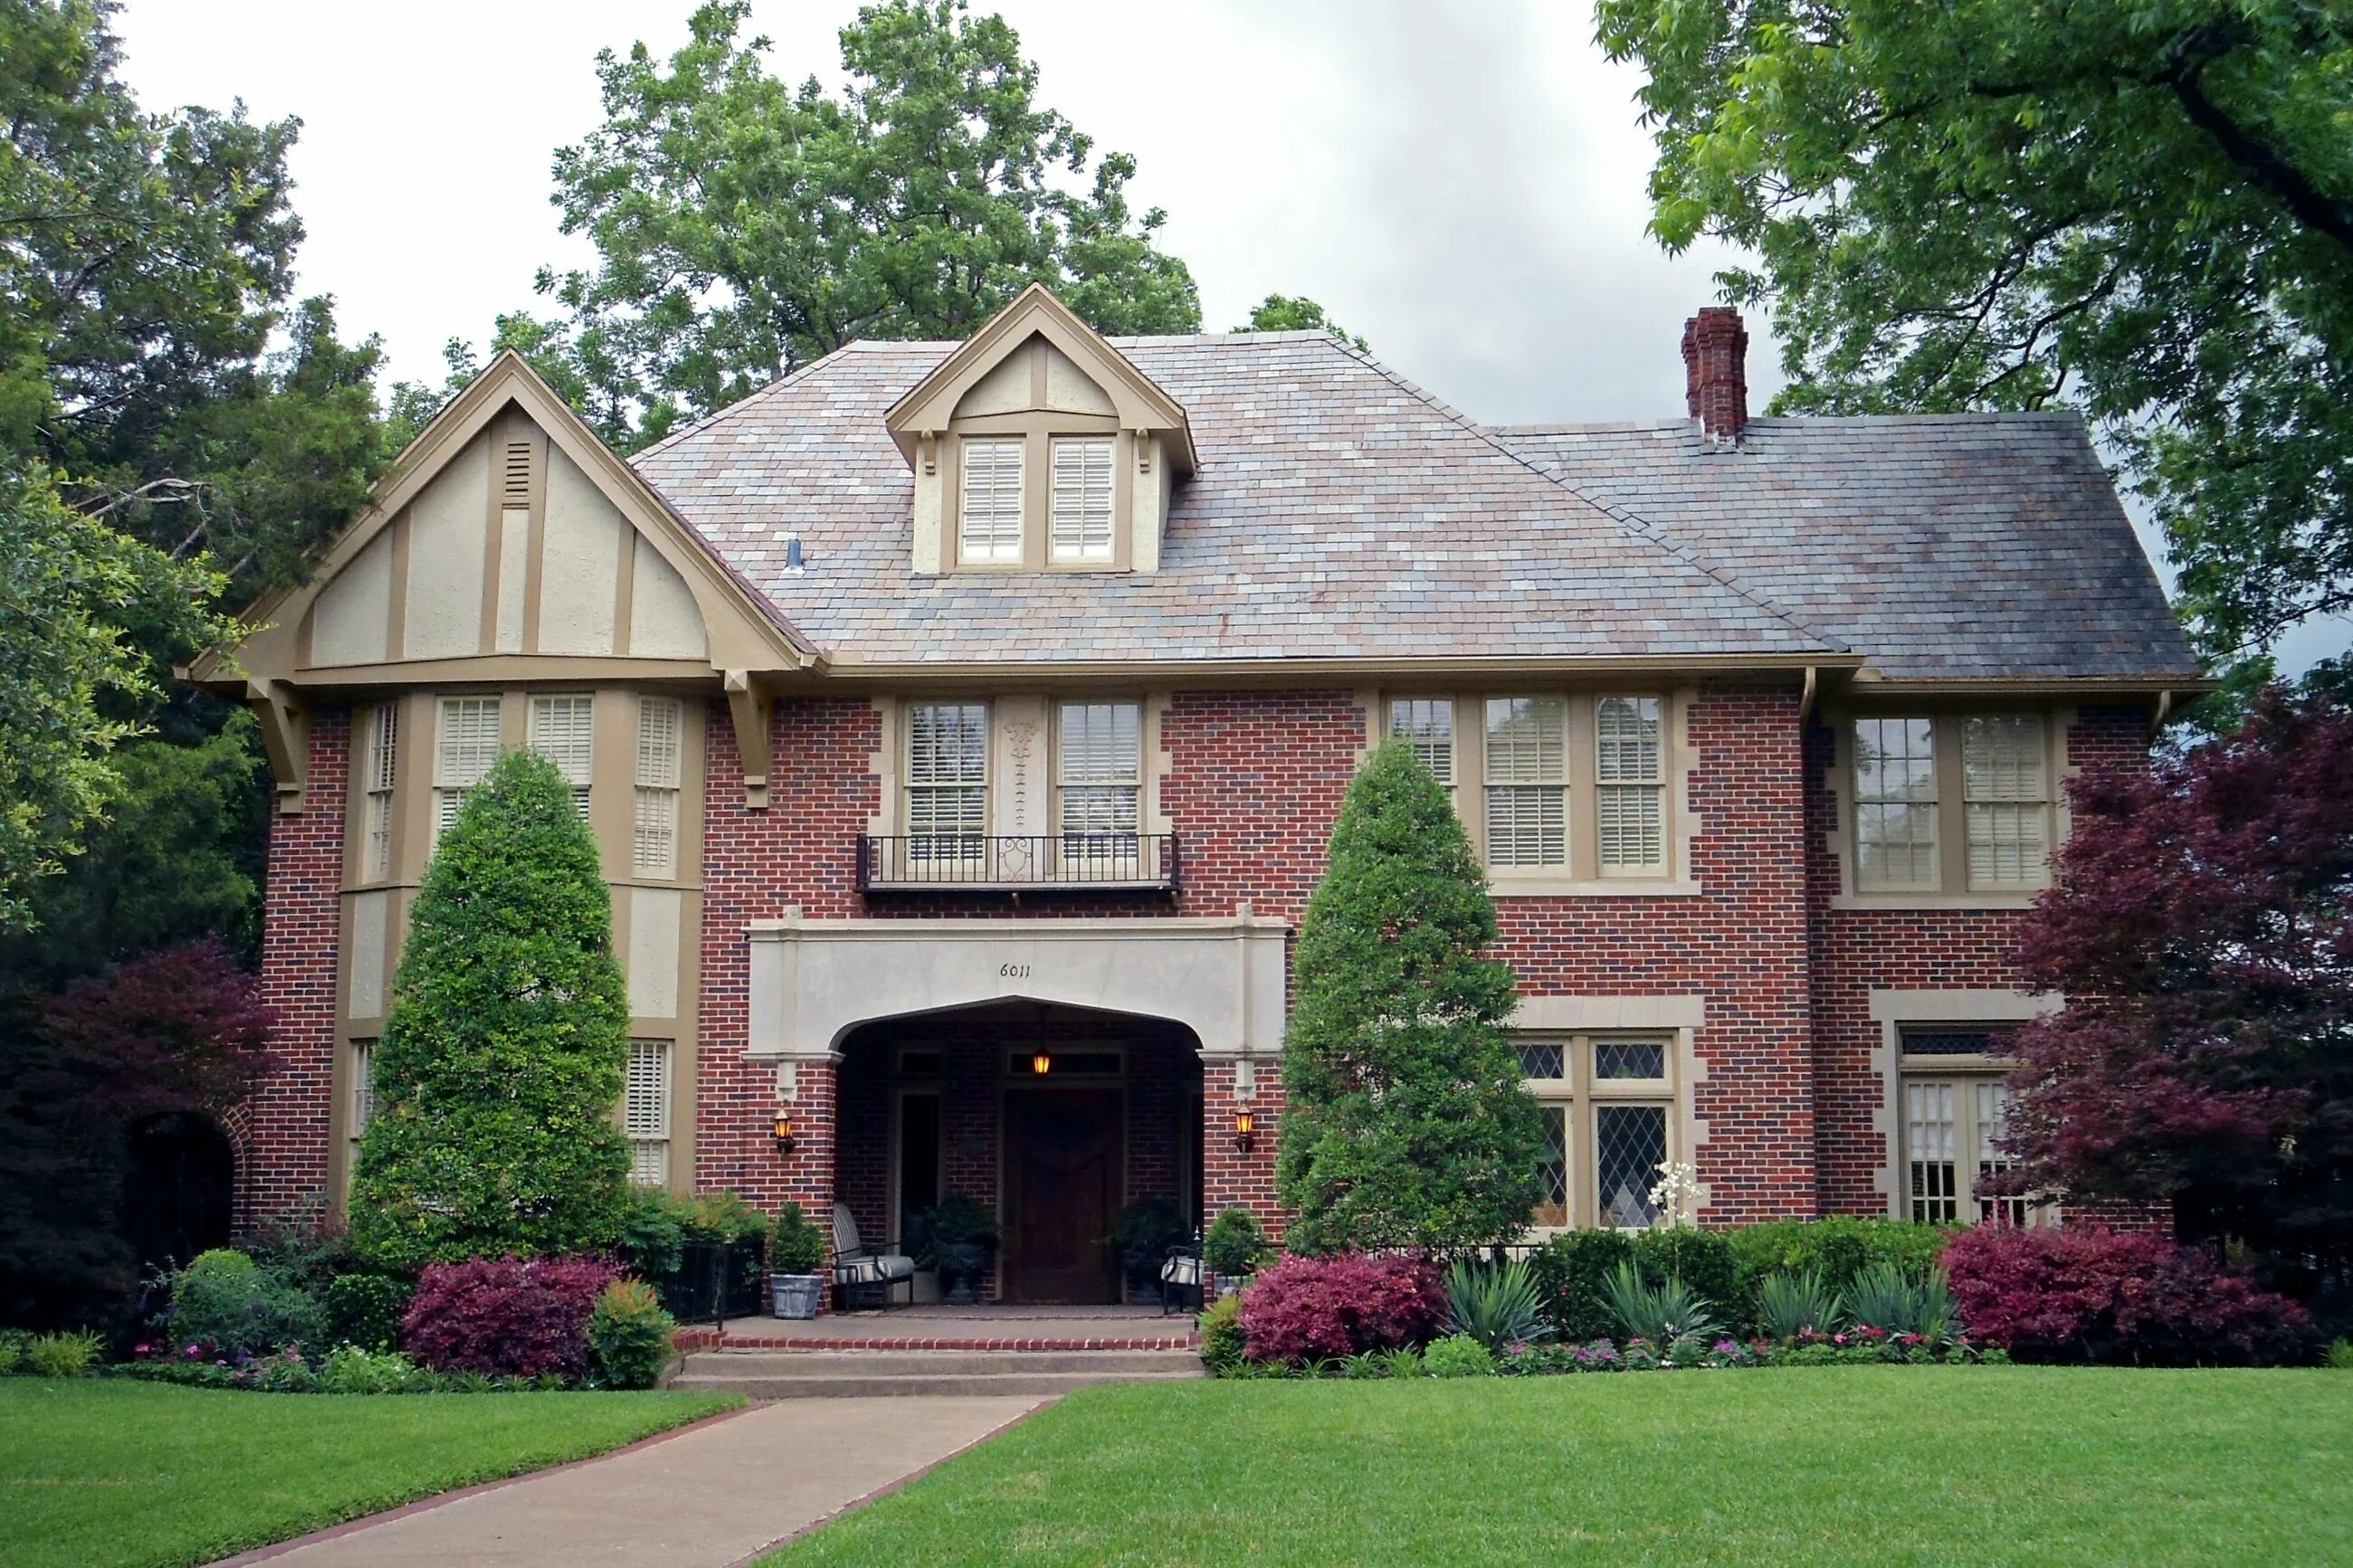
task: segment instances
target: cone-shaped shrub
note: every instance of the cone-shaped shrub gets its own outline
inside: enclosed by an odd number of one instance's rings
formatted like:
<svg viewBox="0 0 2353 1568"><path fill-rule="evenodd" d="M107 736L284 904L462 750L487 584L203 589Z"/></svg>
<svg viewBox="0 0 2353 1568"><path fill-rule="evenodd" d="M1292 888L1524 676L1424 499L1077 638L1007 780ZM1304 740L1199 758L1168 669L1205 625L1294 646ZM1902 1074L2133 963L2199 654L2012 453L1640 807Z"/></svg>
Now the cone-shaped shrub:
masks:
<svg viewBox="0 0 2353 1568"><path fill-rule="evenodd" d="M1515 1006L1511 969L1482 955L1497 936L1493 903L1469 840L1442 787L1403 742L1377 746L1347 793L1331 839L1329 868L1308 906L1296 949L1296 1003L1285 1038L1285 1110L1278 1164L1278 1194L1298 1211L1286 1240L1295 1253L1408 1247L1448 1252L1509 1240L1524 1231L1535 1198L1541 1124L1502 1026Z"/></svg>
<svg viewBox="0 0 2353 1568"><path fill-rule="evenodd" d="M628 1147L613 1121L626 1062L628 1014L622 974L612 952L610 899L596 845L562 774L542 757L516 752L494 766L442 837L415 901L385 1028L375 1052L375 1109L359 1156L351 1210L353 1239L377 1263L404 1268L480 1255L565 1253L610 1245L628 1172Z"/></svg>

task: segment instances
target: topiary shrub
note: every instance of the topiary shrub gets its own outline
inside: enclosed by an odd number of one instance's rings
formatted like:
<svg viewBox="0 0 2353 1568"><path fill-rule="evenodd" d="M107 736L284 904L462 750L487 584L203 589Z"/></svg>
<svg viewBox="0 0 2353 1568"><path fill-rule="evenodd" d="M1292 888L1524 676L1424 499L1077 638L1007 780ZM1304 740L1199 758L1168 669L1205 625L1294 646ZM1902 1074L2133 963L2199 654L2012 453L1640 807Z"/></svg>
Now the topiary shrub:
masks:
<svg viewBox="0 0 2353 1568"><path fill-rule="evenodd" d="M1251 1360L1293 1363L1421 1342L1434 1334L1446 1317L1447 1297L1436 1268L1420 1258L1344 1254L1329 1258L1287 1258L1261 1271L1251 1288L1241 1295L1239 1319Z"/></svg>
<svg viewBox="0 0 2353 1568"><path fill-rule="evenodd" d="M369 1274L344 1274L329 1280L324 1300L326 1341L331 1345L348 1345L379 1352L396 1350L402 1319L415 1292L415 1285L406 1279Z"/></svg>
<svg viewBox="0 0 2353 1568"><path fill-rule="evenodd" d="M768 1246L769 1267L774 1272L807 1276L820 1273L829 1251L829 1240L815 1223L809 1220L798 1202L785 1203L772 1227Z"/></svg>
<svg viewBox="0 0 2353 1568"><path fill-rule="evenodd" d="M628 1001L611 946L611 901L596 846L563 774L544 758L515 752L494 766L441 838L418 890L375 1063L375 1110L361 1146L352 1199L354 1242L378 1266L403 1270L477 1255L561 1253L611 1245L617 1232L628 1164L628 1145L614 1121L627 1048Z"/></svg>
<svg viewBox="0 0 2353 1568"><path fill-rule="evenodd" d="M2249 1275L2220 1268L2209 1254L2154 1233L2116 1233L2094 1226L2021 1227L1986 1226L1960 1234L1944 1256L1953 1298L1969 1334L2021 1360L2177 1365L2263 1365L2309 1361L2317 1348L2309 1316L2298 1303L2260 1289Z"/></svg>
<svg viewBox="0 0 2353 1568"><path fill-rule="evenodd" d="M599 1385L617 1389L653 1388L671 1353L671 1337L677 1324L649 1285L634 1279L618 1279L607 1286L596 1300L586 1325L591 1367Z"/></svg>
<svg viewBox="0 0 2353 1568"><path fill-rule="evenodd" d="M1204 1260L1211 1273L1222 1279L1234 1279L1252 1274L1271 1249L1256 1217L1247 1209L1233 1205L1219 1212L1208 1228L1204 1242Z"/></svg>
<svg viewBox="0 0 2353 1568"><path fill-rule="evenodd" d="M1510 966L1488 956L1498 931L1483 872L1443 788L1404 741L1377 745L1348 788L1331 837L1328 868L1308 904L1295 950L1295 1005L1286 1033L1277 1193L1297 1211L1285 1234L1292 1251L1310 1254L1368 1248L1458 1252L1513 1240L1525 1230L1535 1198L1541 1121L1503 1026L1517 1003Z"/></svg>
<svg viewBox="0 0 2353 1568"><path fill-rule="evenodd" d="M1618 1267L1632 1259L1632 1233L1605 1228L1564 1232L1550 1238L1531 1258L1531 1269L1547 1314L1561 1340L1581 1342L1618 1333L1617 1321L1609 1301L1608 1280Z"/></svg>
<svg viewBox="0 0 2353 1568"><path fill-rule="evenodd" d="M172 1278L169 1307L153 1326L176 1344L197 1344L234 1357L248 1357L276 1352L290 1346L318 1343L325 1335L325 1319L318 1300L275 1269L259 1267L246 1254L231 1249L216 1249L202 1253Z"/></svg>
<svg viewBox="0 0 2353 1568"><path fill-rule="evenodd" d="M418 1363L433 1370L500 1375L581 1377L589 1366L588 1321L598 1298L617 1275L615 1266L600 1258L520 1258L509 1257L427 1266L401 1325L401 1342Z"/></svg>

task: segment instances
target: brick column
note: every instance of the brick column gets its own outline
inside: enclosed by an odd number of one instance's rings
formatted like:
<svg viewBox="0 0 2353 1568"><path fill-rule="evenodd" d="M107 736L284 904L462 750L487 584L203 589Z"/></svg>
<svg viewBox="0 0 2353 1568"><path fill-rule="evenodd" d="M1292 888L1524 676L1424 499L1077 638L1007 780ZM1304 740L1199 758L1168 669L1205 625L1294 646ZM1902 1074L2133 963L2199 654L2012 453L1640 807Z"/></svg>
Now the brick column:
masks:
<svg viewBox="0 0 2353 1568"><path fill-rule="evenodd" d="M1205 1219L1211 1220L1225 1207L1240 1206L1251 1212L1272 1240L1280 1242L1288 1220L1275 1195L1275 1155L1284 1102L1280 1061L1259 1060L1254 1065L1255 1089L1247 1099L1236 1093L1238 1064L1234 1058L1208 1058L1204 1061L1203 1124L1203 1180ZM1253 1147L1247 1151L1237 1149L1233 1120L1238 1110L1250 1109L1255 1119Z"/></svg>

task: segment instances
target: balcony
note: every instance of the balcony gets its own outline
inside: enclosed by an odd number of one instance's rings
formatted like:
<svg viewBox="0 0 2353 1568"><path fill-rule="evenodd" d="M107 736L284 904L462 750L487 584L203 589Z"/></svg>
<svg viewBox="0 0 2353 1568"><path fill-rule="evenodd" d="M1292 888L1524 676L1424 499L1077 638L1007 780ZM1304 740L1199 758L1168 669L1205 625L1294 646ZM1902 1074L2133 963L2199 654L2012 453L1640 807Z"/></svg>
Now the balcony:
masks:
<svg viewBox="0 0 2353 1568"><path fill-rule="evenodd" d="M860 837L857 884L860 892L1176 891L1179 885L1176 836L1113 833L1035 836L935 835Z"/></svg>

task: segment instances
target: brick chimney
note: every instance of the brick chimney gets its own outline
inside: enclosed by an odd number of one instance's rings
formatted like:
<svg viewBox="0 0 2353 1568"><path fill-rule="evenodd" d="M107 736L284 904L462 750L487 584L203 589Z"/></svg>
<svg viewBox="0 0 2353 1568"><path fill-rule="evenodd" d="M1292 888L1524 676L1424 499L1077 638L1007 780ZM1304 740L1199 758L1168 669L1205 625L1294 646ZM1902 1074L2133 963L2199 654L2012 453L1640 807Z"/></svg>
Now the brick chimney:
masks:
<svg viewBox="0 0 2353 1568"><path fill-rule="evenodd" d="M1748 339L1738 310L1726 306L1703 307L1686 324L1681 346L1687 374L1687 412L1701 422L1704 435L1711 441L1728 444L1737 442L1747 420L1745 360Z"/></svg>

